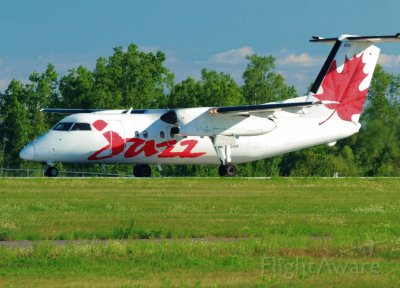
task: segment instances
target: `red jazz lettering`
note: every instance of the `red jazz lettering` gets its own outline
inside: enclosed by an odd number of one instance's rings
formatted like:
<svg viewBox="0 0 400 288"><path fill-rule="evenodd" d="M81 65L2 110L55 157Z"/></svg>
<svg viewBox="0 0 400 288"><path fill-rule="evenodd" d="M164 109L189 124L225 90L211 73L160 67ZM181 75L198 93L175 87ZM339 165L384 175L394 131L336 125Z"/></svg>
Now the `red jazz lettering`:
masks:
<svg viewBox="0 0 400 288"><path fill-rule="evenodd" d="M109 143L88 157L88 160L100 160L119 155L124 152L123 158L132 158L142 154L146 157L150 157L155 155L159 158L172 158L176 157L183 158L194 158L202 156L206 154L206 152L193 152L193 150L196 146L199 140L184 140L180 142L173 140L156 143L155 140L146 140L138 138L131 138L123 139L116 131L108 131L102 134L107 141ZM102 131L108 124L102 120L98 120L93 123L93 125L98 131ZM173 150L178 147L184 147L183 151L175 151ZM108 155L98 156L105 151L109 151ZM128 147L125 151L125 146Z"/></svg>
<svg viewBox="0 0 400 288"><path fill-rule="evenodd" d="M132 144L126 151L124 155L125 158L131 158L136 156L140 154L140 153L144 153L146 157L149 157L154 155L158 153L158 152L155 148L155 141L153 140L146 141L142 139L136 138L129 138L131 139L127 139L127 143L132 143Z"/></svg>
<svg viewBox="0 0 400 288"><path fill-rule="evenodd" d="M169 146L165 149L159 154L158 155L159 158L171 158L175 157L186 158L194 158L199 157L206 154L205 152L201 152L193 153L192 151L195 147L198 142L197 140L185 140L178 143L183 147L187 146L186 147L183 151L180 151L176 152L172 151L175 147L175 145ZM165 143L166 141L159 144L158 145ZM161 146L156 146L159 147L163 147ZM176 140L175 143L176 145Z"/></svg>

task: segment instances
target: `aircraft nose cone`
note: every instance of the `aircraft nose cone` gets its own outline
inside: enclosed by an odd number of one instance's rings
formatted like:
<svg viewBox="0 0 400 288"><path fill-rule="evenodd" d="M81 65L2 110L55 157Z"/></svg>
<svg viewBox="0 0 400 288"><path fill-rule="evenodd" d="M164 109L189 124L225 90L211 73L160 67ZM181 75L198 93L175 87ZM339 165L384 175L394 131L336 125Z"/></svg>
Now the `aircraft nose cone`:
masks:
<svg viewBox="0 0 400 288"><path fill-rule="evenodd" d="M31 144L27 144L20 152L19 157L25 160L34 160L35 156L35 150L33 145Z"/></svg>

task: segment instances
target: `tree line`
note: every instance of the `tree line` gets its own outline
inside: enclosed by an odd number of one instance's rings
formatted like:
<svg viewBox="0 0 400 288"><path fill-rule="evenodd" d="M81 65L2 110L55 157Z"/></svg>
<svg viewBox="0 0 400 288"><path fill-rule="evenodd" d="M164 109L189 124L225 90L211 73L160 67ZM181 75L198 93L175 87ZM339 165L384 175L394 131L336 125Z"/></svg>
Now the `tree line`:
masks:
<svg viewBox="0 0 400 288"><path fill-rule="evenodd" d="M243 82L240 86L230 74L203 69L199 80L189 77L178 83L174 82L174 74L165 65L166 55L161 51L147 53L139 50L136 45L132 44L126 48L116 47L108 58L99 57L93 70L83 66L71 69L61 77L51 63L43 73L33 72L26 83L13 79L6 90L0 94L0 166L12 168L30 167L39 168L40 164L21 160L18 155L23 146L51 128L63 116L43 113L39 109L46 107L69 108L92 108L125 109L132 107L136 109L239 105L279 101L297 96L295 87L287 85L284 77L275 71L275 57L255 54L247 56L247 66L242 74ZM400 75L390 74L378 64L367 97L366 107L361 117L362 128L359 133L340 141L333 148L323 145L267 159L239 165L239 175L246 176L332 176L336 171L341 176L400 176L400 93ZM191 175L204 176L217 174L217 166L183 165L163 166L162 175ZM59 164L69 169L119 173L130 173L131 169L128 165L73 165Z"/></svg>

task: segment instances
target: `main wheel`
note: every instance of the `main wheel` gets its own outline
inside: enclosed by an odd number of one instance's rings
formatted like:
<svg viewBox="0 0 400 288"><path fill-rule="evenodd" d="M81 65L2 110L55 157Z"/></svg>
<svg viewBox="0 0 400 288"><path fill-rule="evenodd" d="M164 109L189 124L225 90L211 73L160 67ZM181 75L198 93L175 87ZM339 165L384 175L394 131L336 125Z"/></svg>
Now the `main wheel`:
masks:
<svg viewBox="0 0 400 288"><path fill-rule="evenodd" d="M220 165L219 168L219 175L222 177L226 176L227 177L233 177L237 175L237 170L236 166L232 163L228 163L225 165Z"/></svg>
<svg viewBox="0 0 400 288"><path fill-rule="evenodd" d="M237 175L237 169L235 165L231 163L227 163L225 166L226 174L227 177L233 177Z"/></svg>
<svg viewBox="0 0 400 288"><path fill-rule="evenodd" d="M50 166L45 170L44 175L48 177L57 177L58 175L58 169L56 167Z"/></svg>
<svg viewBox="0 0 400 288"><path fill-rule="evenodd" d="M133 175L136 177L150 177L151 175L151 167L149 165L145 164L138 164L137 166L136 164L133 170Z"/></svg>

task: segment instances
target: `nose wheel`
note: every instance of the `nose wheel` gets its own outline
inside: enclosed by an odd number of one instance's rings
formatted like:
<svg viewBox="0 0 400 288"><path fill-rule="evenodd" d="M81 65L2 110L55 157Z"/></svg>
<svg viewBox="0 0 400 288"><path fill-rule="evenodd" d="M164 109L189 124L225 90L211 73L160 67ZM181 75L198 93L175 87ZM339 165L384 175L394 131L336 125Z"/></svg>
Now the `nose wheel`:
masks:
<svg viewBox="0 0 400 288"><path fill-rule="evenodd" d="M145 164L138 164L137 166L136 164L133 170L133 175L136 177L150 177L151 175L151 167L149 165Z"/></svg>
<svg viewBox="0 0 400 288"><path fill-rule="evenodd" d="M58 169L56 167L52 166L48 166L44 172L44 175L48 177L57 177L58 175Z"/></svg>

